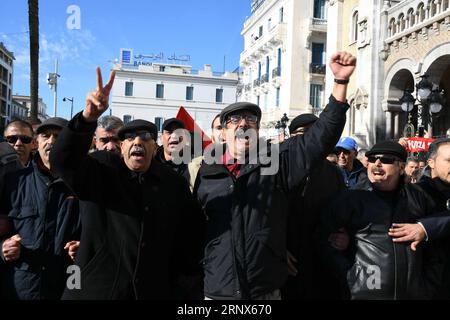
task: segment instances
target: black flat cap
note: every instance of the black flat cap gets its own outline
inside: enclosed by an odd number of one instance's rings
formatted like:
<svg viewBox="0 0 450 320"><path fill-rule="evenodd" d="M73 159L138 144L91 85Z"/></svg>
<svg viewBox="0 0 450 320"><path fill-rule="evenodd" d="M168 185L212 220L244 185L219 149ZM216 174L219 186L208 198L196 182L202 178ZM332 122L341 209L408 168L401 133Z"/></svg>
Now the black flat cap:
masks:
<svg viewBox="0 0 450 320"><path fill-rule="evenodd" d="M223 124L228 116L233 114L239 111L248 111L252 113L257 116L258 127L261 120L261 110L258 105L252 103L246 102L238 102L236 103L230 104L230 105L223 109L221 113L220 114L220 123Z"/></svg>
<svg viewBox="0 0 450 320"><path fill-rule="evenodd" d="M176 118L171 118L166 120L165 120L162 126L162 130L167 130L168 127L171 126L175 125L177 130L181 128L184 129L185 127L184 123L180 120Z"/></svg>
<svg viewBox="0 0 450 320"><path fill-rule="evenodd" d="M405 149L398 143L393 141L385 141L375 144L372 148L372 149L365 153L366 157L373 155L384 154L396 156L404 162L406 162L407 157L407 153Z"/></svg>
<svg viewBox="0 0 450 320"><path fill-rule="evenodd" d="M313 114L309 113L305 113L298 116L294 118L289 126L289 132L291 133L298 129L299 128L313 123L317 121L319 118Z"/></svg>
<svg viewBox="0 0 450 320"><path fill-rule="evenodd" d="M155 141L157 140L158 132L156 125L151 122L144 120L138 119L130 122L126 124L119 130L118 135L119 138L122 142L125 138L124 137L125 133L139 131L147 131L151 133Z"/></svg>
<svg viewBox="0 0 450 320"><path fill-rule="evenodd" d="M67 126L69 122L68 120L58 117L54 117L52 118L47 119L37 128L36 133L36 134L40 134L41 133L45 130L49 128L54 128L61 129Z"/></svg>

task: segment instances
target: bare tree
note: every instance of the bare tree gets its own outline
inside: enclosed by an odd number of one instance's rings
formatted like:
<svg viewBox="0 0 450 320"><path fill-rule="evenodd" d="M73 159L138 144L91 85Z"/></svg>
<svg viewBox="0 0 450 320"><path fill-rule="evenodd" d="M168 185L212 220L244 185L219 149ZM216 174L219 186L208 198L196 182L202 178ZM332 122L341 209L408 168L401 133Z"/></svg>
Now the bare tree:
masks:
<svg viewBox="0 0 450 320"><path fill-rule="evenodd" d="M38 121L38 108L39 86L39 0L28 0L29 31L30 43L30 95L31 99L30 114L30 119L33 123Z"/></svg>

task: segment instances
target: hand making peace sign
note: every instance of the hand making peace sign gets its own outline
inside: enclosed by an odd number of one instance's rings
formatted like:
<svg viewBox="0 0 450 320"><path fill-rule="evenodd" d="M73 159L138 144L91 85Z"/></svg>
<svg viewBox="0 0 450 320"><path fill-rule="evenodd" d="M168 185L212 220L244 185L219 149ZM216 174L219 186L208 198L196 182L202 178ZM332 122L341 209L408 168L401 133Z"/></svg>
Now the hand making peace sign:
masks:
<svg viewBox="0 0 450 320"><path fill-rule="evenodd" d="M116 73L113 71L111 72L109 81L105 87L103 87L103 82L101 70L98 66L96 70L97 74L97 88L93 91L88 94L86 102L86 106L83 112L83 116L87 122L94 122L108 109L109 103L109 95L111 91L114 81Z"/></svg>

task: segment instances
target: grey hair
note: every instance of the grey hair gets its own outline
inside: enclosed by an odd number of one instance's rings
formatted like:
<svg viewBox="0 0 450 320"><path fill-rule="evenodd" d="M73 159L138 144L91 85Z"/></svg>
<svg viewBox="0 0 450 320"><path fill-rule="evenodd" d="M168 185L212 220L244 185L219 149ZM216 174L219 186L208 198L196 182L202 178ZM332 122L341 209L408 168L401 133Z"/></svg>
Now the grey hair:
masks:
<svg viewBox="0 0 450 320"><path fill-rule="evenodd" d="M122 128L124 125L123 121L119 118L115 116L104 116L100 118L99 118L97 122L97 127L105 129L106 131L110 131Z"/></svg>

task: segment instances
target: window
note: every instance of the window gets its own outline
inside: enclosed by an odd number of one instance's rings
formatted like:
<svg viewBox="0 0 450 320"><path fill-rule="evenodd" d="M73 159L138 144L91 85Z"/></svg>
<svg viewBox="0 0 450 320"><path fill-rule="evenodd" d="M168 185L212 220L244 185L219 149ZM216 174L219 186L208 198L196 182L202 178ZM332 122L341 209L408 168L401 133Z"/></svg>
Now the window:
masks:
<svg viewBox="0 0 450 320"><path fill-rule="evenodd" d="M283 23L284 21L284 9L282 6L279 11L279 23Z"/></svg>
<svg viewBox="0 0 450 320"><path fill-rule="evenodd" d="M164 85L162 84L157 84L156 87L156 98L160 98L160 99L164 98Z"/></svg>
<svg viewBox="0 0 450 320"><path fill-rule="evenodd" d="M275 106L278 107L280 106L280 88L277 88L276 91L276 99Z"/></svg>
<svg viewBox="0 0 450 320"><path fill-rule="evenodd" d="M222 103L223 101L223 89L216 89L216 103Z"/></svg>
<svg viewBox="0 0 450 320"><path fill-rule="evenodd" d="M159 133L160 132L162 131L162 127L164 120L164 118L162 117L155 117L155 124L158 129Z"/></svg>
<svg viewBox="0 0 450 320"><path fill-rule="evenodd" d="M270 31L272 26L271 25L272 20L270 17L268 20L267 26L267 30Z"/></svg>
<svg viewBox="0 0 450 320"><path fill-rule="evenodd" d="M282 52L281 48L278 48L277 53L278 51L277 56L277 66L281 68L282 56Z"/></svg>
<svg viewBox="0 0 450 320"><path fill-rule="evenodd" d="M260 103L260 96L257 96L257 101L256 103L259 107Z"/></svg>
<svg viewBox="0 0 450 320"><path fill-rule="evenodd" d="M323 65L324 63L324 53L325 55L324 48L324 44L322 43L312 43L312 63L316 65Z"/></svg>
<svg viewBox="0 0 450 320"><path fill-rule="evenodd" d="M410 27L414 26L415 22L415 16L414 9L412 8L410 8L408 12L408 15L409 23L408 27Z"/></svg>
<svg viewBox="0 0 450 320"><path fill-rule="evenodd" d="M263 26L260 26L259 29L259 33L258 34L260 39L263 35Z"/></svg>
<svg viewBox="0 0 450 320"><path fill-rule="evenodd" d="M160 65L159 67L159 71L161 72L165 72L165 66Z"/></svg>
<svg viewBox="0 0 450 320"><path fill-rule="evenodd" d="M193 100L193 96L194 88L193 86L190 86L186 87L186 100L191 101Z"/></svg>
<svg viewBox="0 0 450 320"><path fill-rule="evenodd" d="M133 96L133 82L126 82L125 85L125 96Z"/></svg>
<svg viewBox="0 0 450 320"><path fill-rule="evenodd" d="M132 121L132 116L130 115L125 115L124 114L123 119L124 124L126 124Z"/></svg>
<svg viewBox="0 0 450 320"><path fill-rule="evenodd" d="M358 25L358 11L355 11L355 12L352 17L352 23L351 38L351 42L356 42L358 39L359 26Z"/></svg>
<svg viewBox="0 0 450 320"><path fill-rule="evenodd" d="M314 18L323 19L325 19L325 0L315 0L314 3Z"/></svg>
<svg viewBox="0 0 450 320"><path fill-rule="evenodd" d="M270 77L269 73L270 71L270 59L268 55L266 58L266 81L269 81Z"/></svg>
<svg viewBox="0 0 450 320"><path fill-rule="evenodd" d="M316 112L316 110L320 110L322 108L323 90L323 85L311 84L310 91L310 104L313 108Z"/></svg>
<svg viewBox="0 0 450 320"><path fill-rule="evenodd" d="M419 19L418 23L423 22L425 18L425 8L423 3L420 3L418 7Z"/></svg>
<svg viewBox="0 0 450 320"><path fill-rule="evenodd" d="M261 62L258 62L258 80L261 80L261 74L262 70L260 69L262 69Z"/></svg>

